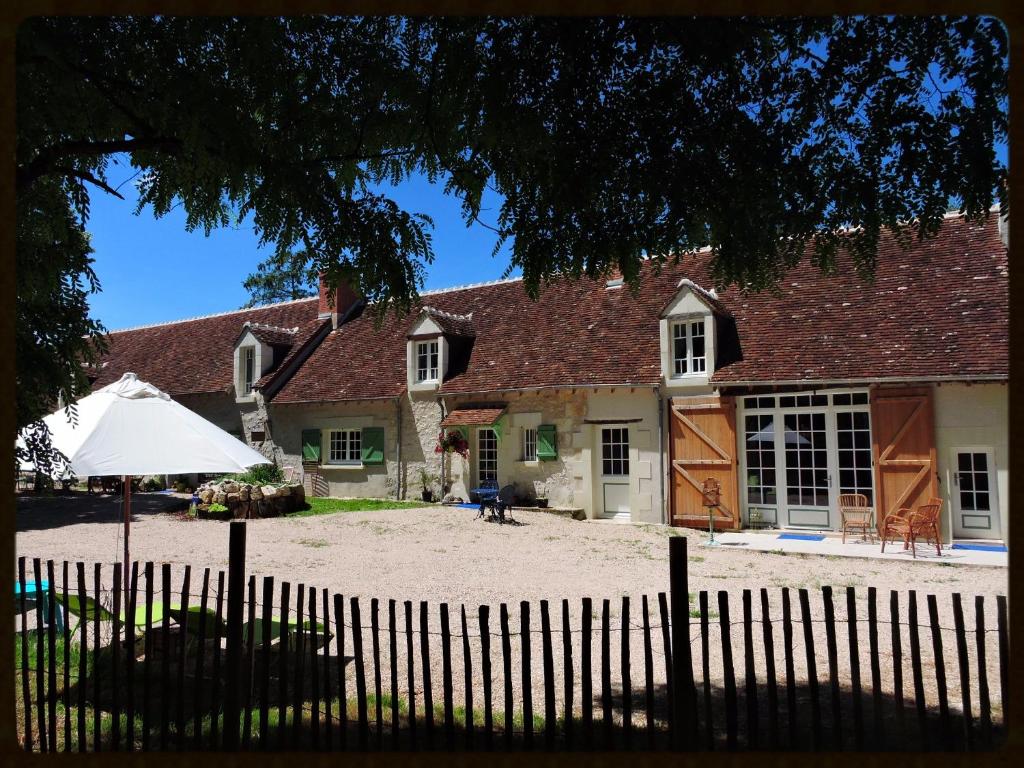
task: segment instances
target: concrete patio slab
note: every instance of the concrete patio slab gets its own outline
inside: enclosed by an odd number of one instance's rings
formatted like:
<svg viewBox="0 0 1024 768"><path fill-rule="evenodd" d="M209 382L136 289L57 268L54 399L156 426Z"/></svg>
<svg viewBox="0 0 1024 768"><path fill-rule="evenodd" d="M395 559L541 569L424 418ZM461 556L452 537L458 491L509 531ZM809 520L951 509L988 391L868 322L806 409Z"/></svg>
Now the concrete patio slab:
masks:
<svg viewBox="0 0 1024 768"><path fill-rule="evenodd" d="M715 540L722 550L739 549L818 555L879 559L897 562L921 562L963 565L976 565L1004 567L1008 566L1008 553L1004 551L984 551L972 549L952 549L947 545L943 545L941 556L936 554L934 546L918 545L916 561L909 549L904 551L901 541L888 546L883 554L879 541L863 541L847 537L845 545L839 537L826 536L820 541L785 538L779 538L782 532L747 533L735 532L716 533Z"/></svg>

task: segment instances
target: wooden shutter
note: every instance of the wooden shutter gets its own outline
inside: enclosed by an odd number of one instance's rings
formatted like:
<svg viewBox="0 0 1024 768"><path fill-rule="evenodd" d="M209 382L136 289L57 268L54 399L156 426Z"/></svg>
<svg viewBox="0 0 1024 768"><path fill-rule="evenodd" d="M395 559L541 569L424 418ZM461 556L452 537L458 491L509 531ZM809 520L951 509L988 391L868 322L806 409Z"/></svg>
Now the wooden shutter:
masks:
<svg viewBox="0 0 1024 768"><path fill-rule="evenodd" d="M715 528L738 528L740 520L738 500L735 416L735 399L731 397L701 397L697 398L677 398L670 403L671 521L672 525L706 528L708 524L708 511L702 504L702 487L706 478L713 478L719 481L721 488L721 507L715 514L723 516L715 520Z"/></svg>
<svg viewBox="0 0 1024 768"><path fill-rule="evenodd" d="M902 507L915 508L938 495L937 471L932 396L931 388L878 389L872 393L871 410L873 448L876 470L876 519L880 527L886 514ZM944 517L949 510L943 510Z"/></svg>
<svg viewBox="0 0 1024 768"><path fill-rule="evenodd" d="M361 459L363 464L372 465L379 465L384 463L384 428L380 427L364 427L361 431Z"/></svg>
<svg viewBox="0 0 1024 768"><path fill-rule="evenodd" d="M302 430L302 454L304 462L319 462L321 458L321 432L317 429L311 429L307 430Z"/></svg>
<svg viewBox="0 0 1024 768"><path fill-rule="evenodd" d="M540 425L537 429L537 459L547 461L557 459L557 453L556 430L555 425Z"/></svg>

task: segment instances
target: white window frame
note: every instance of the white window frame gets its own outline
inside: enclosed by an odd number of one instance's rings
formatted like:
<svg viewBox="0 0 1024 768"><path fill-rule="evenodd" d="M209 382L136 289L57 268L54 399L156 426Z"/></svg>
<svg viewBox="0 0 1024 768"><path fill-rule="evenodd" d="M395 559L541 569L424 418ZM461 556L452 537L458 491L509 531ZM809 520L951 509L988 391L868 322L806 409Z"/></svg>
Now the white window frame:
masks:
<svg viewBox="0 0 1024 768"><path fill-rule="evenodd" d="M247 397L252 395L256 377L256 348L250 344L241 348L241 373L242 395Z"/></svg>
<svg viewBox="0 0 1024 768"><path fill-rule="evenodd" d="M601 464L601 478L630 478L630 439L628 426L622 426L602 426L600 436L600 443L601 453L599 457ZM615 454L606 459L604 454L606 446L612 449L611 453ZM605 471L608 466L612 469L610 473ZM604 462L610 462L607 466Z"/></svg>
<svg viewBox="0 0 1024 768"><path fill-rule="evenodd" d="M327 452L326 453L326 464L340 466L362 466L361 449L361 428L343 428L325 430ZM337 436L337 459L335 449L335 436Z"/></svg>
<svg viewBox="0 0 1024 768"><path fill-rule="evenodd" d="M482 483L484 479L485 460L487 464L493 464L494 480L497 481L498 475L498 470L500 446L496 431L491 427L479 427L477 430L477 474L478 482ZM489 444L485 451L484 442L485 436L488 432L492 435L493 445L493 456L490 455L492 450ZM485 459L485 453L488 454Z"/></svg>
<svg viewBox="0 0 1024 768"><path fill-rule="evenodd" d="M535 427L530 428L528 427L523 429L523 461L530 462L534 462L538 461L537 450L537 445L538 429Z"/></svg>
<svg viewBox="0 0 1024 768"><path fill-rule="evenodd" d="M707 323L706 318L691 318L672 320L669 325L670 339L670 356L672 368L672 378L676 379L691 376L707 376L708 352ZM693 355L693 340L698 337L703 340L704 348L704 354L700 356ZM684 340L686 351L685 357L676 356L676 342L680 339Z"/></svg>
<svg viewBox="0 0 1024 768"><path fill-rule="evenodd" d="M417 341L414 346L415 380L417 384L435 382L439 379L440 345L438 339L423 341ZM420 367L421 351L424 347L423 356L427 359L424 367Z"/></svg>

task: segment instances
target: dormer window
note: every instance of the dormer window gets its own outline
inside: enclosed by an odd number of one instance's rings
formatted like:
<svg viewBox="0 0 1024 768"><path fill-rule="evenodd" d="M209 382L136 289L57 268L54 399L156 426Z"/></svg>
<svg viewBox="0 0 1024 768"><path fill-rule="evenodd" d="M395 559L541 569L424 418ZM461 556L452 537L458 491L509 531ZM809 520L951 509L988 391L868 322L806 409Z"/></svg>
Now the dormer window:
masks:
<svg viewBox="0 0 1024 768"><path fill-rule="evenodd" d="M439 364L439 345L437 340L416 342L416 383L437 381Z"/></svg>
<svg viewBox="0 0 1024 768"><path fill-rule="evenodd" d="M672 323L672 332L673 377L705 374L707 365L705 335L705 322L701 320L688 320Z"/></svg>
<svg viewBox="0 0 1024 768"><path fill-rule="evenodd" d="M243 395L249 396L252 393L255 380L255 348L251 346L243 347L242 353L243 357Z"/></svg>

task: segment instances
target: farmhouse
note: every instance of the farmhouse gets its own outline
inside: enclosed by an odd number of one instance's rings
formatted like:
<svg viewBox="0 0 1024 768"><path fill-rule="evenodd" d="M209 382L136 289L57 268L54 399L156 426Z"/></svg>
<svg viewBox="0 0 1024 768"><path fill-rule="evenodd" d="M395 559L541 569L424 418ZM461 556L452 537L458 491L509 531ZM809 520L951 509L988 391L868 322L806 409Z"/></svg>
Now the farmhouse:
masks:
<svg viewBox="0 0 1024 768"><path fill-rule="evenodd" d="M484 480L515 484L521 497L546 496L550 506L582 509L588 517L695 526L708 525L699 489L708 476L720 480L725 528L755 524L797 529L837 530L839 493L862 493L881 516L940 497L945 538L1006 538L1008 486L1008 262L1003 220L993 214L984 225L948 215L938 236L903 249L887 235L879 245L874 281L859 278L847 255L840 253L835 274L826 276L806 260L783 277L777 291L745 294L734 287L715 293L708 252L688 253L679 264L645 264L635 293L619 279L551 281L532 302L516 279L423 293L414 312L383 317L347 287L314 298L111 333L110 353L94 372L97 387L131 370L300 475L311 492L334 496L417 497L423 474L441 477L450 493L467 499ZM436 451L441 432L460 430L470 444L469 458Z"/></svg>

